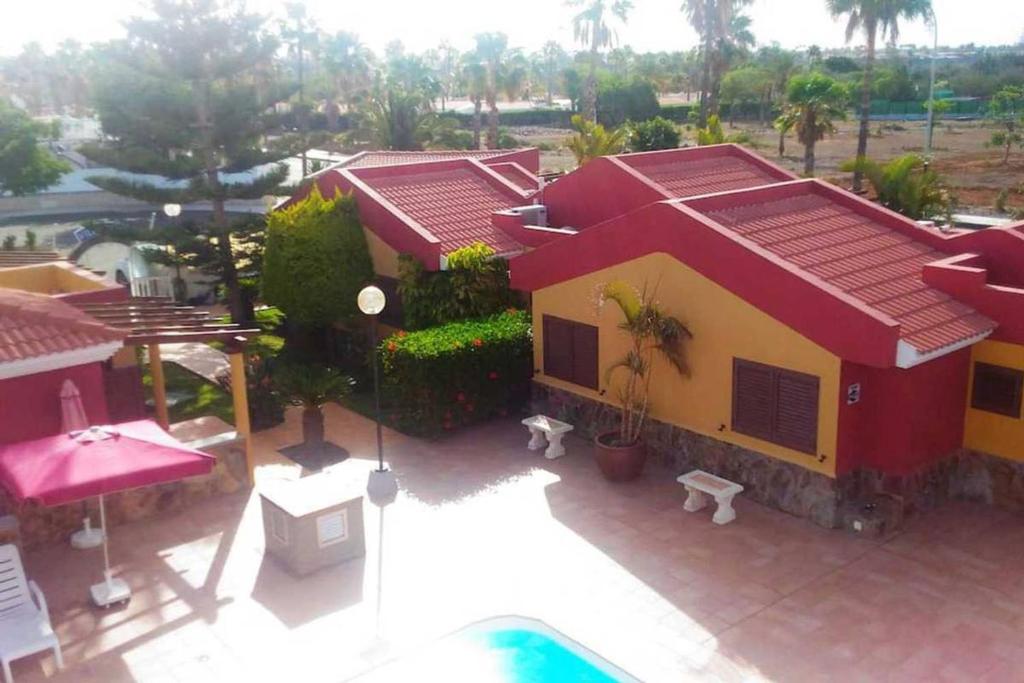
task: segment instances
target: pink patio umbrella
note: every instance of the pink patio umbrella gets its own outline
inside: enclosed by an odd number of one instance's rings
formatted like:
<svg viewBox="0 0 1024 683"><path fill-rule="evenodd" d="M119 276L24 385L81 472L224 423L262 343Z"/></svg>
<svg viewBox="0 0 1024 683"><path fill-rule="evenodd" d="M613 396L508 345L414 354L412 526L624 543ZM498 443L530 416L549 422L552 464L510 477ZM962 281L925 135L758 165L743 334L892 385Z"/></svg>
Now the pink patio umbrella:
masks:
<svg viewBox="0 0 1024 683"><path fill-rule="evenodd" d="M63 382L60 393L62 432L66 434L87 429L90 425L84 409L79 389L72 380L68 379Z"/></svg>
<svg viewBox="0 0 1024 683"><path fill-rule="evenodd" d="M130 590L124 581L112 577L108 554L104 500L105 494L158 484L209 473L215 464L215 457L187 447L148 419L108 426L94 427L78 432L0 446L0 482L18 502L32 501L45 506L57 506L99 496L105 567L104 581L91 587L93 602L104 607L130 598Z"/></svg>

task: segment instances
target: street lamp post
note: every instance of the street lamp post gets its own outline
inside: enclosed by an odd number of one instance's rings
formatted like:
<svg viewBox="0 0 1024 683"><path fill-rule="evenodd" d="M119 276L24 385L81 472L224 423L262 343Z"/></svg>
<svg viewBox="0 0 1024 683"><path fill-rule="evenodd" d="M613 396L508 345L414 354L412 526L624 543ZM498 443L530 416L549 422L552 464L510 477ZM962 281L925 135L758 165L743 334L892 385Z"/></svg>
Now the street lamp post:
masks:
<svg viewBox="0 0 1024 683"><path fill-rule="evenodd" d="M371 360L373 367L376 433L378 464L377 468L371 471L368 479L367 492L372 502L378 505L385 505L393 501L397 493L397 482L393 473L384 465L383 452L377 343L377 316L383 311L386 304L386 297L378 287L370 285L364 288L358 294L357 303L361 312L370 317Z"/></svg>
<svg viewBox="0 0 1024 683"><path fill-rule="evenodd" d="M931 58L927 125L926 132L926 136L925 157L927 161L931 159L933 143L934 112L935 100L935 86L936 66L938 33L937 32L937 20L933 11L931 15L931 20L933 31L933 48Z"/></svg>

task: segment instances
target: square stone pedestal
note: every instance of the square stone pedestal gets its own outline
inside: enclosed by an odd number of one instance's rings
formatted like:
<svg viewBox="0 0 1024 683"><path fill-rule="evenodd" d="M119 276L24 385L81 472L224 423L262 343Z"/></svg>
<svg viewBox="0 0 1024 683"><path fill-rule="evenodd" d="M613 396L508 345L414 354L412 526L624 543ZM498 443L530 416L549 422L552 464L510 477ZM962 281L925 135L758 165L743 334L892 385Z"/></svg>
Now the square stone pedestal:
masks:
<svg viewBox="0 0 1024 683"><path fill-rule="evenodd" d="M260 492L267 553L282 562L293 574L302 576L327 566L365 555L365 533L363 517L363 482L354 480L350 473L324 472L292 481L279 480L260 485Z"/></svg>

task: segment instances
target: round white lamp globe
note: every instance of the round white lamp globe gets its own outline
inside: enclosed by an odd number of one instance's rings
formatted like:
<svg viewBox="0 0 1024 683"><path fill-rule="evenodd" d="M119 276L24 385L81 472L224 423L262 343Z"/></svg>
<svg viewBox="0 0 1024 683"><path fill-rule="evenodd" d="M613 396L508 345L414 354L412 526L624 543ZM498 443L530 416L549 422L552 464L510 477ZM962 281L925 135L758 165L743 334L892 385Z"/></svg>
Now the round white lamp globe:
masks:
<svg viewBox="0 0 1024 683"><path fill-rule="evenodd" d="M179 216L181 212L182 208L180 204L169 203L164 205L163 210L165 214L169 217L173 218Z"/></svg>
<svg viewBox="0 0 1024 683"><path fill-rule="evenodd" d="M358 293L357 302L359 308L364 314L371 315L376 315L382 312L386 303L386 297L382 290L375 286L370 285L364 288Z"/></svg>

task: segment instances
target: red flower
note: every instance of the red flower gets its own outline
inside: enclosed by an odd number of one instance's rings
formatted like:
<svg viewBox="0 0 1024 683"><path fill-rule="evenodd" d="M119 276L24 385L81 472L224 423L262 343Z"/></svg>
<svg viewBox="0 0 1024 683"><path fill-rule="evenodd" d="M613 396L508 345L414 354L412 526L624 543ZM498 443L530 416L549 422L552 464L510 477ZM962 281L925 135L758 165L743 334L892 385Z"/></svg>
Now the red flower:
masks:
<svg viewBox="0 0 1024 683"><path fill-rule="evenodd" d="M472 403L466 403L465 408L466 412L470 412L471 414L474 410L474 407Z"/></svg>
<svg viewBox="0 0 1024 683"><path fill-rule="evenodd" d="M400 330L396 333L399 338L403 338L407 336L407 332L403 330Z"/></svg>
<svg viewBox="0 0 1024 683"><path fill-rule="evenodd" d="M514 307L510 307L505 310L506 314L514 314L518 312L518 310Z"/></svg>
<svg viewBox="0 0 1024 683"><path fill-rule="evenodd" d="M477 347L481 347L483 345L483 341L479 338L477 338L472 341L473 346Z"/></svg>
<svg viewBox="0 0 1024 683"><path fill-rule="evenodd" d="M388 351L393 352L397 350L397 344L393 341L389 341L387 345L387 347Z"/></svg>
<svg viewBox="0 0 1024 683"><path fill-rule="evenodd" d="M499 376L497 372L495 371L491 371L488 375L488 379L494 381L492 380L497 380Z"/></svg>
<svg viewBox="0 0 1024 683"><path fill-rule="evenodd" d="M457 402L462 403L466 400L465 394L462 392L458 392L456 396L456 398Z"/></svg>

